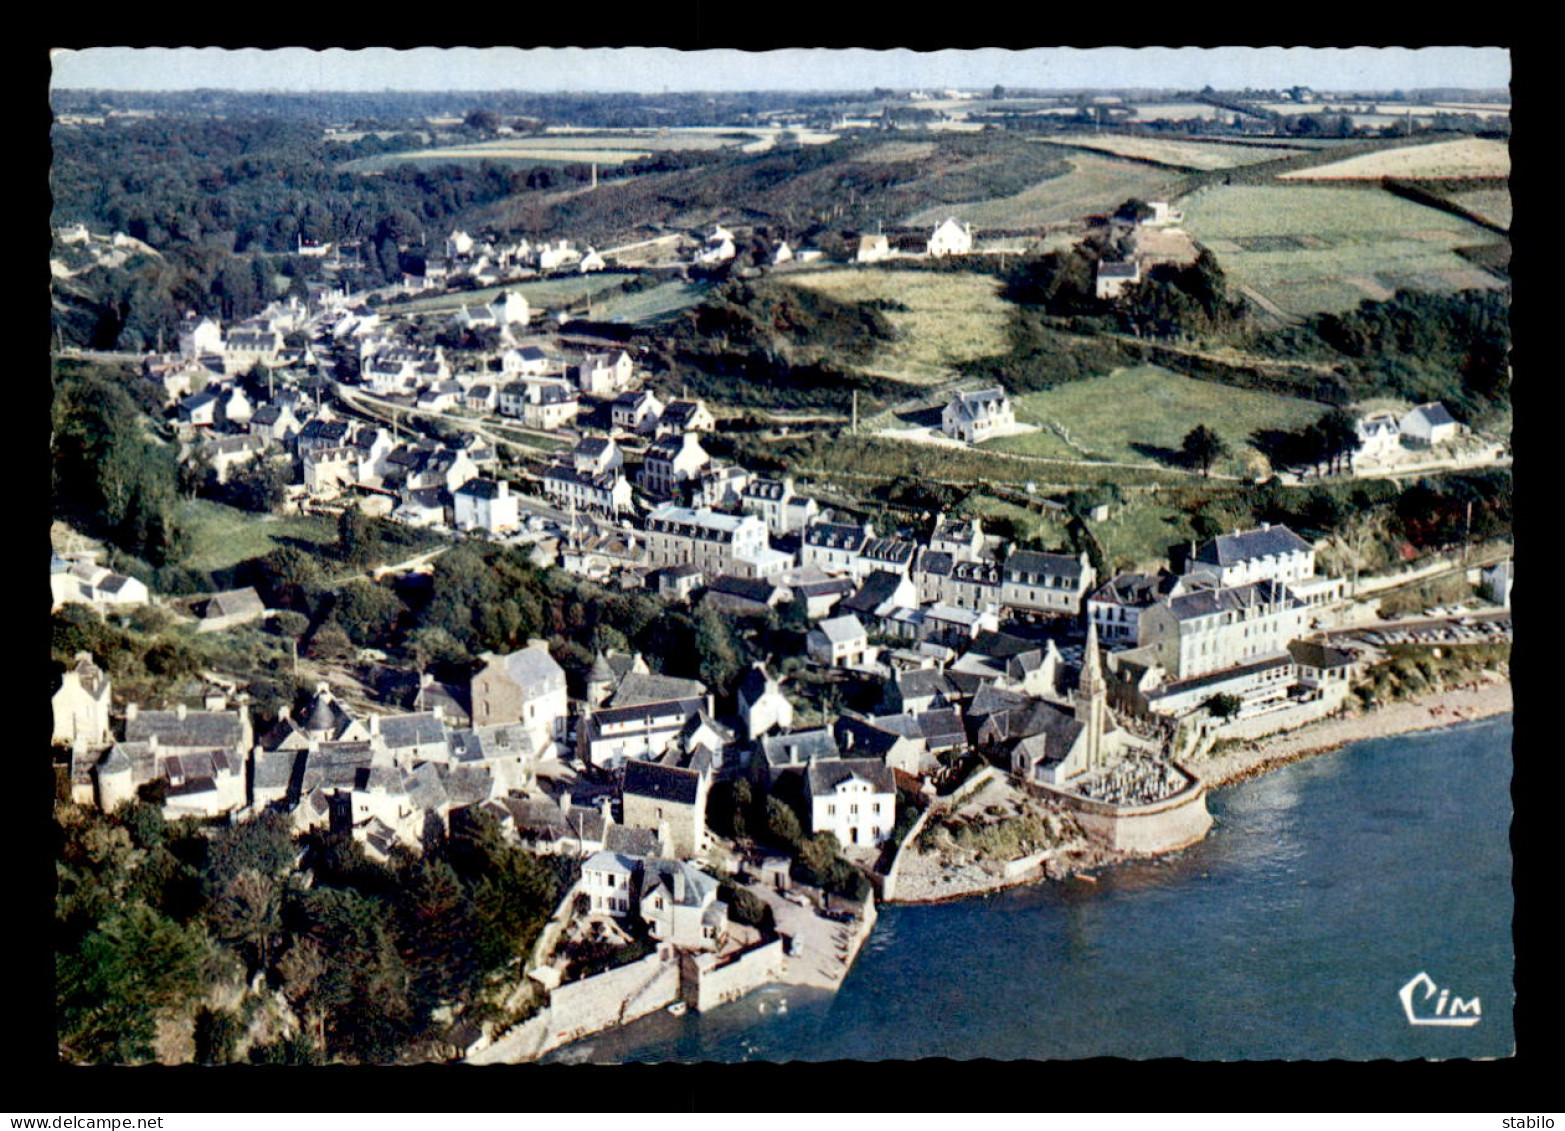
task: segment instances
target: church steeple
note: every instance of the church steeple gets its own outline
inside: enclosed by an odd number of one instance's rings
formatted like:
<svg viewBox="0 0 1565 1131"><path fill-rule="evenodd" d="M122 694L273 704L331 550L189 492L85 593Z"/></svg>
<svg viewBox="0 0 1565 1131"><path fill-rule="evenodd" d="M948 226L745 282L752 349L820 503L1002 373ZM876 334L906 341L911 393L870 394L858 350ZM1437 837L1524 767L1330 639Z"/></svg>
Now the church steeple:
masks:
<svg viewBox="0 0 1565 1131"><path fill-rule="evenodd" d="M1106 688L1101 669L1101 661L1095 623L1089 620L1080 678L1074 701L1075 718L1086 728L1086 761L1088 771L1102 767L1102 738L1105 727L1106 705Z"/></svg>

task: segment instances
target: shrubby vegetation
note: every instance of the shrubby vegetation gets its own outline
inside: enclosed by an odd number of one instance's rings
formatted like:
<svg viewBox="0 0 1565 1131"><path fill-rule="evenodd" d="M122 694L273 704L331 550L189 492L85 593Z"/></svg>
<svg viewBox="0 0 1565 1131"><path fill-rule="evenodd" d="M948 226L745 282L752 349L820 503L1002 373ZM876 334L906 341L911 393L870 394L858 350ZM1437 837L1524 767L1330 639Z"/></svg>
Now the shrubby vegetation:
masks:
<svg viewBox="0 0 1565 1131"><path fill-rule="evenodd" d="M388 1063L427 1053L442 1026L435 1013L443 1007L491 1012L507 990L512 960L528 953L573 875L574 861L539 857L504 842L498 828L485 817L429 846L424 856L374 865L345 834L314 834L296 842L284 817L269 813L238 825L204 830L193 820L167 823L156 805L137 800L109 814L64 803L56 809L59 825L57 924L59 1039L72 1063L135 1063L153 1059L159 1022L194 1022L198 1059L215 1063L243 1055L261 1063ZM249 1024L207 1005L214 993L235 992L254 974L283 994L299 1027L294 1035L263 1043L248 1038Z"/></svg>

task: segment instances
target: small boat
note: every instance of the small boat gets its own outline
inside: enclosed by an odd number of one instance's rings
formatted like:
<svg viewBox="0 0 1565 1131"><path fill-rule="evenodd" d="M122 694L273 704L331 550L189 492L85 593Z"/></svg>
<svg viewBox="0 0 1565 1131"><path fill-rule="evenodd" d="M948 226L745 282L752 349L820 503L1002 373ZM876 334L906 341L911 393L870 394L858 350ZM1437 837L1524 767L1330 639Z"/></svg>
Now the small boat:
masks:
<svg viewBox="0 0 1565 1131"><path fill-rule="evenodd" d="M1096 884L1098 881L1095 876L1088 874L1081 874L1075 877L1075 878L1082 882Z"/></svg>
<svg viewBox="0 0 1565 1131"><path fill-rule="evenodd" d="M682 1001L677 1001L666 1007L666 1012L675 1017L683 1016L687 1011L687 1004Z"/></svg>

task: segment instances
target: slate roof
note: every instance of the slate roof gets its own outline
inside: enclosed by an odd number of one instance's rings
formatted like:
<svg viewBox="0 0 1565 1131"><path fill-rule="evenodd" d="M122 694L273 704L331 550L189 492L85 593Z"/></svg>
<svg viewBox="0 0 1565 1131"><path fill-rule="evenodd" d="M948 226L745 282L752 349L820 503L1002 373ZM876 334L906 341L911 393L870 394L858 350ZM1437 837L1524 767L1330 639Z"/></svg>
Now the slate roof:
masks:
<svg viewBox="0 0 1565 1131"><path fill-rule="evenodd" d="M1242 678L1292 663L1294 659L1289 652L1280 652L1251 663L1225 669L1184 680L1169 683L1149 694L1147 698L1162 698L1225 683L1231 680Z"/></svg>
<svg viewBox="0 0 1565 1131"><path fill-rule="evenodd" d="M1298 553L1307 553L1312 549L1309 544L1286 526L1273 525L1255 530L1219 536L1199 545L1194 560L1211 565L1228 566L1259 558L1276 557Z"/></svg>
<svg viewBox="0 0 1565 1131"><path fill-rule="evenodd" d="M894 677L894 682L903 700L922 698L929 696L942 695L949 698L956 696L957 690L945 671L934 668L927 668L900 672Z"/></svg>
<svg viewBox="0 0 1565 1131"><path fill-rule="evenodd" d="M627 875L634 875L638 861L616 849L606 847L584 860L581 867L583 871L606 872ZM646 830L634 830L641 833Z"/></svg>
<svg viewBox="0 0 1565 1131"><path fill-rule="evenodd" d="M1441 402L1430 402L1416 407L1412 412L1421 415L1427 423L1433 426L1456 423L1455 419Z"/></svg>
<svg viewBox="0 0 1565 1131"><path fill-rule="evenodd" d="M1091 599L1098 602L1131 608L1146 608L1171 589L1175 579L1165 574L1125 573L1111 578L1092 592Z"/></svg>
<svg viewBox="0 0 1565 1131"><path fill-rule="evenodd" d="M236 748L243 742L243 728L238 711L188 711L184 719L180 719L175 711L138 711L136 717L126 721L125 736L127 742L145 742L155 736L161 748Z"/></svg>
<svg viewBox="0 0 1565 1131"><path fill-rule="evenodd" d="M492 770L489 766L480 764L471 765L454 765L447 768L444 783L447 794L453 807L476 804L487 799L492 795L494 782Z"/></svg>
<svg viewBox="0 0 1565 1131"><path fill-rule="evenodd" d="M672 767L651 762L633 760L626 763L623 790L624 795L644 797L681 804L693 805L697 802L700 776L696 771Z"/></svg>
<svg viewBox="0 0 1565 1131"><path fill-rule="evenodd" d="M1007 575L1019 573L1065 578L1073 583L1079 581L1082 574L1082 564L1078 556L1023 550L1015 550L1005 559L1004 568Z"/></svg>
<svg viewBox="0 0 1565 1131"><path fill-rule="evenodd" d="M741 702L755 704L767 693L772 683L763 667L753 665L746 672L740 681L735 693Z"/></svg>
<svg viewBox="0 0 1565 1131"><path fill-rule="evenodd" d="M942 551L926 550L920 554L915 568L921 572L937 576L947 576L951 575L955 560L952 554Z"/></svg>
<svg viewBox="0 0 1565 1131"><path fill-rule="evenodd" d="M840 549L856 552L861 549L869 537L861 526L823 522L813 524L804 531L804 540L806 544L825 548Z"/></svg>
<svg viewBox="0 0 1565 1131"><path fill-rule="evenodd" d="M1302 666L1317 668L1336 668L1348 666L1355 662L1355 656L1351 653L1318 641L1299 640L1290 642L1287 647L1294 662Z"/></svg>
<svg viewBox="0 0 1565 1131"><path fill-rule="evenodd" d="M507 655L484 655L490 665L497 663L505 674L529 699L565 688L565 668L559 665L546 648L522 648Z"/></svg>
<svg viewBox="0 0 1565 1131"><path fill-rule="evenodd" d="M897 590L905 580L901 575L883 570L875 570L869 575L856 593L842 601L838 607L845 613L856 613L872 614L883 604L893 598Z"/></svg>
<svg viewBox="0 0 1565 1131"><path fill-rule="evenodd" d="M603 836L604 851L639 860L655 855L659 849L659 840L657 834L652 830L613 824L606 829Z"/></svg>
<svg viewBox="0 0 1565 1131"><path fill-rule="evenodd" d="M819 760L840 758L840 753L835 736L828 727L783 734L767 735L760 740L760 752L770 767L777 768L789 765L804 765L813 757Z"/></svg>
<svg viewBox="0 0 1565 1131"><path fill-rule="evenodd" d="M1283 583L1270 579L1265 579L1242 586L1199 590L1173 597L1168 600L1168 607L1176 620L1183 621L1212 616L1220 613L1256 607L1265 604L1282 603L1291 608L1300 604Z"/></svg>
<svg viewBox="0 0 1565 1131"><path fill-rule="evenodd" d="M643 900L661 889L667 894L671 901L681 906L699 907L717 892L718 881L685 862L653 858L644 862L640 895ZM674 898L673 877L676 873L684 875L684 899Z"/></svg>
<svg viewBox="0 0 1565 1131"><path fill-rule="evenodd" d="M819 632L829 642L833 644L846 643L863 638L867 635L862 625L855 616L850 614L821 620L812 632Z"/></svg>
<svg viewBox="0 0 1565 1131"><path fill-rule="evenodd" d="M895 793L895 781L892 771L884 762L873 759L853 759L819 762L806 770L806 781L810 796L825 796L834 793L837 786L853 776L868 782L875 793Z"/></svg>
<svg viewBox="0 0 1565 1131"><path fill-rule="evenodd" d="M379 724L381 738L387 749L396 750L418 746L441 744L445 743L445 728L431 711L382 717Z"/></svg>
<svg viewBox="0 0 1565 1131"><path fill-rule="evenodd" d="M621 708L691 699L705 699L706 687L698 681L631 671L624 676L608 707Z"/></svg>
<svg viewBox="0 0 1565 1131"><path fill-rule="evenodd" d="M734 575L720 575L709 583L707 592L731 596L769 605L776 597L779 588L772 581L759 578L747 578Z"/></svg>
<svg viewBox="0 0 1565 1131"><path fill-rule="evenodd" d="M871 538L866 541L861 550L862 556L899 565L908 563L912 561L918 549L917 544L893 538Z"/></svg>
<svg viewBox="0 0 1565 1131"><path fill-rule="evenodd" d="M475 477L456 489L454 494L477 499L493 500L500 497L500 485L498 481Z"/></svg>

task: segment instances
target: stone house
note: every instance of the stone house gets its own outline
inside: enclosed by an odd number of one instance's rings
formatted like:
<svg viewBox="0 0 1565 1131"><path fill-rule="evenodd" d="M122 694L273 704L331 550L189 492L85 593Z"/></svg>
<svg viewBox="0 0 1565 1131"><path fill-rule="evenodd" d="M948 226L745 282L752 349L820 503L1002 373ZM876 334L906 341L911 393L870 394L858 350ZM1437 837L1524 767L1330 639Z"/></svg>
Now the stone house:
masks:
<svg viewBox="0 0 1565 1131"><path fill-rule="evenodd" d="M632 760L625 764L621 801L623 823L627 828L645 829L658 833L665 850L682 859L702 854L709 845L705 817L710 780L707 773L645 760Z"/></svg>
<svg viewBox="0 0 1565 1131"><path fill-rule="evenodd" d="M973 245L971 225L959 223L955 218L949 218L935 228L927 243L927 255L936 258L954 255L965 255L971 253Z"/></svg>
<svg viewBox="0 0 1565 1131"><path fill-rule="evenodd" d="M549 653L546 641L533 640L523 649L504 655L485 653L479 656L484 665L469 681L474 728L517 723L533 734L540 751L561 735L568 708L565 672Z"/></svg>
<svg viewBox="0 0 1565 1131"><path fill-rule="evenodd" d="M648 447L638 482L643 491L654 498L669 498L675 495L680 485L694 478L711 463L711 457L700 444L699 437L694 432L683 432L663 436Z"/></svg>

